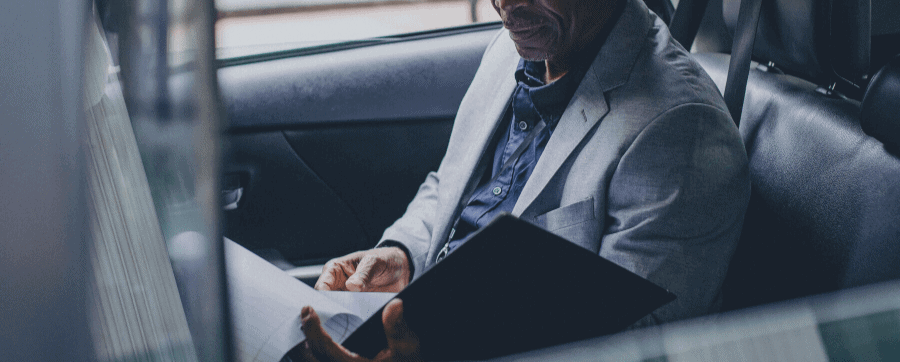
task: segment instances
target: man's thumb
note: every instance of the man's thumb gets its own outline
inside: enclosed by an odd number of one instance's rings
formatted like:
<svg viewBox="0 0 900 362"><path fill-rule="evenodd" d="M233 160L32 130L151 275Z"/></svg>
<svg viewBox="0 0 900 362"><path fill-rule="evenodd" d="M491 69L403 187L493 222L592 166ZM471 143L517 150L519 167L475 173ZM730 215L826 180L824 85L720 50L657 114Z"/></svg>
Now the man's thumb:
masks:
<svg viewBox="0 0 900 362"><path fill-rule="evenodd" d="M355 272L347 280L345 284L348 291L358 292L367 291L369 288L369 284L373 275L373 269L375 265L375 258L367 255L362 258L356 268Z"/></svg>
<svg viewBox="0 0 900 362"><path fill-rule="evenodd" d="M403 302L399 299L393 299L386 306L382 314L382 320L389 349L397 360L404 361L415 361L420 360L419 342L417 336L410 329L403 315Z"/></svg>

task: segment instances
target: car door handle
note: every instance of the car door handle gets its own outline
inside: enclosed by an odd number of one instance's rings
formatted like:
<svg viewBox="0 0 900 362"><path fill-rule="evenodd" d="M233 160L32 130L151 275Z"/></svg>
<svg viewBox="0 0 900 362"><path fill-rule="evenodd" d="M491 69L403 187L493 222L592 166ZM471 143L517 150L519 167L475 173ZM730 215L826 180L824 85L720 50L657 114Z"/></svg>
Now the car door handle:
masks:
<svg viewBox="0 0 900 362"><path fill-rule="evenodd" d="M223 181L224 187L222 192L223 202L223 209L227 211L237 209L242 198L244 189L241 182L241 176L238 174L226 174Z"/></svg>
<svg viewBox="0 0 900 362"><path fill-rule="evenodd" d="M237 209L240 201L243 195L243 187L239 187L235 189L229 189L223 190L223 209L227 211Z"/></svg>

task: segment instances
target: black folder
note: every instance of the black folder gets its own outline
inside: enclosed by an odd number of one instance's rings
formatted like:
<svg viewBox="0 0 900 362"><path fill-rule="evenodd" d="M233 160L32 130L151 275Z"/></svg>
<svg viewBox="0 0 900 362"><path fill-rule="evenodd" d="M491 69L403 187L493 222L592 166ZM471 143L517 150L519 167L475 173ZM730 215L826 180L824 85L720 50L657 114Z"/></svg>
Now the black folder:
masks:
<svg viewBox="0 0 900 362"><path fill-rule="evenodd" d="M504 213L475 234L465 243L422 275L396 296L404 301L404 318L420 340L422 356L427 360L486 359L621 331L644 316L676 298L672 293L593 253L538 227ZM370 358L387 346L379 311L342 343L350 350Z"/></svg>

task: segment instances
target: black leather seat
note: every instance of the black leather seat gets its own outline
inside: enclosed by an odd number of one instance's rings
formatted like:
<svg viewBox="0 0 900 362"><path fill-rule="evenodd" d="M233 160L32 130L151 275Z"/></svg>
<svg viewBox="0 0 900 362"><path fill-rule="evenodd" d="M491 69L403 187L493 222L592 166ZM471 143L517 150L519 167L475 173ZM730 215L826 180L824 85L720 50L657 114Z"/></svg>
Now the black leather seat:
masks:
<svg viewBox="0 0 900 362"><path fill-rule="evenodd" d="M723 309L729 310L900 278L900 157L884 148L892 141L882 141L866 133L860 123L860 112L873 118L877 128L896 141L898 127L896 104L888 111L889 100L900 99L897 70L887 70L873 80L862 109L859 101L842 97L827 88L843 81L850 92L854 82L862 88L869 74L869 46L858 41L870 36L868 19L850 11L821 11L824 5L853 9L861 3L838 0L764 0L754 58L764 64L773 61L775 65L751 70L740 128L750 159L752 194L742 236L723 288ZM697 59L723 90L728 69L728 54L694 53ZM723 7L725 24L737 20L726 15L738 7L726 0ZM720 42L697 38L700 45ZM718 32L701 29L700 36ZM890 66L898 67L896 59Z"/></svg>

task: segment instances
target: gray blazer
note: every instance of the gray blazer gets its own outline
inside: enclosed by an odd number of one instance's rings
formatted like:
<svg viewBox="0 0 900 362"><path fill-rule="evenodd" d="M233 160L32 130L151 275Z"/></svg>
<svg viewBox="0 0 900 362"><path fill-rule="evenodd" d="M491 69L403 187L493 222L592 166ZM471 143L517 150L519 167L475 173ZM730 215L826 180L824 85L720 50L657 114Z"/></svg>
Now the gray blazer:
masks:
<svg viewBox="0 0 900 362"><path fill-rule="evenodd" d="M629 0L625 9L570 102L514 208L513 214L549 230L666 288L679 297L675 300L641 322L655 323L706 314L717 309L722 281L739 237L750 190L747 157L742 141L718 90L710 78L671 37L665 25L639 0ZM403 216L384 232L382 239L398 241L410 250L416 278L432 264L441 248L486 165L484 155L516 85L514 74L520 55L504 29L488 47L474 79L458 111L446 154L438 170L429 174Z"/></svg>

